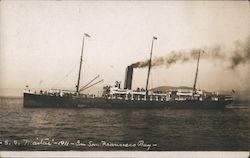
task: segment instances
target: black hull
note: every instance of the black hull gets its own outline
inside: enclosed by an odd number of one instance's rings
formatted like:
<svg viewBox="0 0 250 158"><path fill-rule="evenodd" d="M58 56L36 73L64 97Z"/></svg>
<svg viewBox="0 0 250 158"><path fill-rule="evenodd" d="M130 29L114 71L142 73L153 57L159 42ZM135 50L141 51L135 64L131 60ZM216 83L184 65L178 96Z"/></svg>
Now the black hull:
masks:
<svg viewBox="0 0 250 158"><path fill-rule="evenodd" d="M226 107L226 105L230 104L232 101L201 101L195 100L173 101L155 101L133 100L124 100L116 99L94 98L79 98L70 96L66 97L57 96L43 95L38 94L24 93L23 103L24 107L28 107L33 108L37 107L39 108L43 107L62 108L141 108L149 109L158 108L183 109L222 109Z"/></svg>

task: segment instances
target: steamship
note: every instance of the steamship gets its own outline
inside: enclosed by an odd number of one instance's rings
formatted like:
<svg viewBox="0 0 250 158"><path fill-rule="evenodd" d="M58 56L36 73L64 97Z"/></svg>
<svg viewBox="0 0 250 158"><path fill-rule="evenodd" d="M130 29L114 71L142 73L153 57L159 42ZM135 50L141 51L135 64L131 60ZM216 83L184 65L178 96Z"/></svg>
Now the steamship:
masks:
<svg viewBox="0 0 250 158"><path fill-rule="evenodd" d="M82 59L84 44L85 37L91 37L87 34L84 34L83 39L79 70L77 83L75 91L58 89L52 89L48 91L33 92L27 89L24 90L23 97L23 103L24 107L44 107L67 108L147 108L163 108L186 109L223 109L227 105L231 104L233 100L231 95L221 95L196 89L196 82L198 73L198 69L200 56L200 51L198 52L198 56L196 72L195 78L194 85L192 89L175 89L162 92L158 91L148 90L148 84L151 68L151 63L154 41L158 39L153 36L151 46L150 57L148 65L148 69L147 80L145 89L140 89L132 90L133 64L127 67L125 75L124 88L121 88L121 82L116 81L115 86L103 86L103 93L101 97L97 97L93 95L82 94L82 91L99 83L103 80L93 83L93 81L100 76L98 76L91 81L86 85L80 88L80 82L82 63Z"/></svg>

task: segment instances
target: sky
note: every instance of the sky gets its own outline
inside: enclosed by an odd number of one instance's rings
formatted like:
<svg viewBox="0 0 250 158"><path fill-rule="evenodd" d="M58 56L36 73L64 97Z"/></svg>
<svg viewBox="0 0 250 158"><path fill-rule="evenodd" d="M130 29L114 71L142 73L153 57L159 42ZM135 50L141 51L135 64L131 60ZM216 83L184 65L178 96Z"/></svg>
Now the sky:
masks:
<svg viewBox="0 0 250 158"><path fill-rule="evenodd" d="M83 67L81 85L85 84L99 74L99 80L104 79L102 83L84 92L89 93L100 93L103 85L114 85L115 81L124 81L126 66L139 61L148 60L150 51L152 36L159 38L154 42L153 58L166 55L172 51L199 49L220 46L229 55L237 46L237 42L246 42L249 37L249 1L197 1L181 1L177 2L171 1L0 1L0 95L6 95L21 96L26 84L32 89L38 89L61 88L74 89L76 84L83 36L86 32L92 37L86 38L83 56ZM227 60L211 60L201 59L199 69L197 87L203 89L211 91L224 90L244 90L250 88L250 67L249 60L233 69L228 68ZM160 86L193 86L196 67L196 60L186 63L177 63L168 68L164 66L153 67L150 77L149 88ZM133 88L146 86L147 68L139 68L134 70L133 83Z"/></svg>

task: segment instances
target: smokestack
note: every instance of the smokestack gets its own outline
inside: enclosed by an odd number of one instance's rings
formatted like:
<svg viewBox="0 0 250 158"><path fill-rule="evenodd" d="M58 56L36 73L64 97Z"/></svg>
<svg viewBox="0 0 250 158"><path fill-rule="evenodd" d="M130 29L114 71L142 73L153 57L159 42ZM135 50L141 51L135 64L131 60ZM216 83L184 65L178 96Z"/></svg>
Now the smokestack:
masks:
<svg viewBox="0 0 250 158"><path fill-rule="evenodd" d="M132 84L133 72L133 65L129 65L126 69L125 79L124 84L124 89L131 89L132 88Z"/></svg>

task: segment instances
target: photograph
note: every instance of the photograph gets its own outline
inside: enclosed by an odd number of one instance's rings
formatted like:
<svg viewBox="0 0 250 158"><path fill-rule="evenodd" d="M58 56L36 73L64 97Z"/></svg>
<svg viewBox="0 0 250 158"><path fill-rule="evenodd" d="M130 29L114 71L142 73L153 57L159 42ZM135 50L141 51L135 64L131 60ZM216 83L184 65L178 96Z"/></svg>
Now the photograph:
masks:
<svg viewBox="0 0 250 158"><path fill-rule="evenodd" d="M0 0L0 154L0 158L19 157L132 157L200 157L205 158L216 157L221 158L225 157L249 158L250 147L250 1L164 1L120 0L116 1L102 0L89 1L85 0L41 0L37 1L29 0Z"/></svg>

